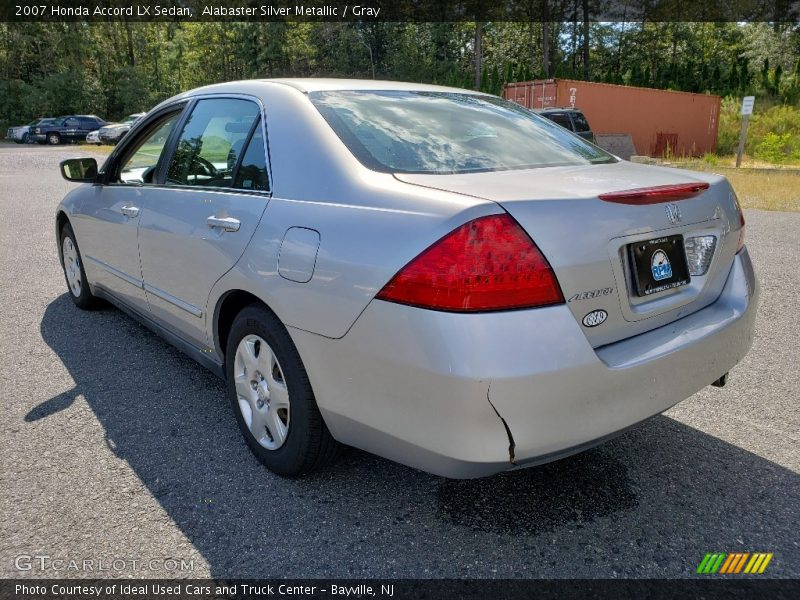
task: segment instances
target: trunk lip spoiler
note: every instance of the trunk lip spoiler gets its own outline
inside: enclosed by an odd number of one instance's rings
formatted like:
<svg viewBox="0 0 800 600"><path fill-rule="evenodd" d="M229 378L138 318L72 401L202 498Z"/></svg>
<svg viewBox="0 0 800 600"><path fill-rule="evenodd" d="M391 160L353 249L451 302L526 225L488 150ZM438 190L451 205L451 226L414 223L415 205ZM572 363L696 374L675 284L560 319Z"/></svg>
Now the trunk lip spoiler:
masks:
<svg viewBox="0 0 800 600"><path fill-rule="evenodd" d="M647 205L677 201L692 198L707 190L711 186L706 182L693 182L688 183L660 185L605 193L598 195L599 200L616 203L634 205Z"/></svg>

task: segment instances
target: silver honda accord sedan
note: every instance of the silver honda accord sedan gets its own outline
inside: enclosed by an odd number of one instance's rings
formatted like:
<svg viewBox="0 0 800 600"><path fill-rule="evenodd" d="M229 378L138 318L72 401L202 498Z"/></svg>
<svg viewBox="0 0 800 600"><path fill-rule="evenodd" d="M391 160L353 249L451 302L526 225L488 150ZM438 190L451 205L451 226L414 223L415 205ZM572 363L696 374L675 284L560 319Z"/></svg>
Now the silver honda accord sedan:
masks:
<svg viewBox="0 0 800 600"><path fill-rule="evenodd" d="M720 386L751 345L759 289L744 241L744 219L733 190L724 177L625 162L525 109L494 96L459 89L391 82L317 79L237 81L200 88L164 101L137 122L100 168L92 158L69 159L60 166L67 180L81 182L57 207L55 226L69 293L78 308L91 308L102 298L123 309L226 380L230 405L248 446L262 463L279 475L297 475L326 465L344 443L435 474L460 478L483 476L553 460L583 450L663 411L709 384Z"/></svg>

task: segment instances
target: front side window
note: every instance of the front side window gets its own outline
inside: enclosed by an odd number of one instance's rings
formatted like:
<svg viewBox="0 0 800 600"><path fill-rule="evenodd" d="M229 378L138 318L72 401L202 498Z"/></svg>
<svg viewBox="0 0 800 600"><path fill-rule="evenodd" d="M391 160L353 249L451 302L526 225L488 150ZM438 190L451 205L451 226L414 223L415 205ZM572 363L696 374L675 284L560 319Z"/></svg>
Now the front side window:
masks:
<svg viewBox="0 0 800 600"><path fill-rule="evenodd" d="M118 180L123 183L141 184L146 183L153 183L157 164L166 143L181 114L180 109L159 119L135 142L133 146L124 156L121 163Z"/></svg>
<svg viewBox="0 0 800 600"><path fill-rule="evenodd" d="M517 104L491 96L442 92L378 91L337 91L333 92L314 92L308 96L331 127L360 162L369 168L384 172L445 174L617 162L614 157Z"/></svg>
<svg viewBox="0 0 800 600"><path fill-rule="evenodd" d="M585 132L592 131L587 120L583 114L579 112L575 112L573 115L573 120L575 124L575 132Z"/></svg>
<svg viewBox="0 0 800 600"><path fill-rule="evenodd" d="M569 130L572 130L572 124L568 115L563 113L555 113L553 114L545 114L546 118L563 127Z"/></svg>
<svg viewBox="0 0 800 600"><path fill-rule="evenodd" d="M167 176L167 185L178 185L233 188L234 172L244 148L247 137L259 115L259 108L257 104L247 100L224 98L198 100L182 130L169 166Z"/></svg>

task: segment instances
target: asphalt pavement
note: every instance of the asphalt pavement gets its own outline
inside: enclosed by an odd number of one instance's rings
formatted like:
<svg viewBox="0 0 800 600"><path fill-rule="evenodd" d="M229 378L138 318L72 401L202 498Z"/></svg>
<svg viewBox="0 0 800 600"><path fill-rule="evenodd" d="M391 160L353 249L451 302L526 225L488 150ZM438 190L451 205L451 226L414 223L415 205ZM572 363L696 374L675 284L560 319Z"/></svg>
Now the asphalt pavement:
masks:
<svg viewBox="0 0 800 600"><path fill-rule="evenodd" d="M763 290L752 352L732 372L726 388L706 388L666 413L598 448L552 464L479 480L455 481L429 475L355 450L348 450L334 467L298 480L283 480L261 467L243 444L219 380L115 308L83 313L71 304L57 257L53 218L57 202L74 185L61 180L57 164L64 157L87 154L86 148L0 145L0 476L0 577L39 576L205 577L691 577L706 552L775 552L765 576L800 578L800 301L800 213L747 211L747 241Z"/></svg>

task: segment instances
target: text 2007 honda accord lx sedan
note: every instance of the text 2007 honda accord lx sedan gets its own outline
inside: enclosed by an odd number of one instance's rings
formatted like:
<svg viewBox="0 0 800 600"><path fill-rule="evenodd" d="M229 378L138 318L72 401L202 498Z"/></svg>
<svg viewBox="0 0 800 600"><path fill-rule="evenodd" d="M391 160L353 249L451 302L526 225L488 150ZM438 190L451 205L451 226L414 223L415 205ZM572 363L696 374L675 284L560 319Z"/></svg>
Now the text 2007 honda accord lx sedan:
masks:
<svg viewBox="0 0 800 600"><path fill-rule="evenodd" d="M342 442L426 471L452 477L475 477L549 461L584 449L661 412L713 382L719 385L751 345L758 288L744 240L744 220L732 187L723 177L627 163L519 106L486 94L433 86L371 81L289 79L234 82L196 89L163 102L139 121L99 170L93 159L64 160L62 174L85 184L70 192L59 206L56 221L59 250L72 300L83 309L102 297L130 313L227 380L227 394L247 444L268 469L292 476L320 467L333 458Z"/></svg>

